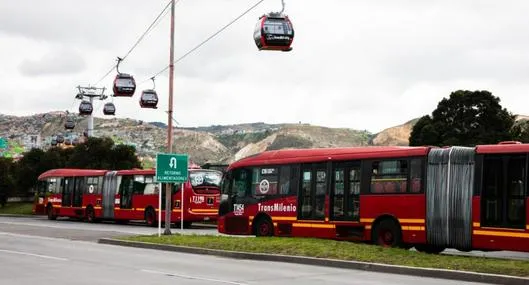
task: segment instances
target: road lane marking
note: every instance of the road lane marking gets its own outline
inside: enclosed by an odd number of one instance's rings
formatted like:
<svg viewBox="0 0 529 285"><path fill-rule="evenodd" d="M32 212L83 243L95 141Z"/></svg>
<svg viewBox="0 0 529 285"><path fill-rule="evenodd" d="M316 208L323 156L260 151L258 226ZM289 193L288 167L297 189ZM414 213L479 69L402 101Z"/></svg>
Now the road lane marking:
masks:
<svg viewBox="0 0 529 285"><path fill-rule="evenodd" d="M0 252L22 255L36 257L48 259L63 261L68 261L68 259L64 258L51 256L45 255L36 254L25 252L16 251L0 249Z"/></svg>
<svg viewBox="0 0 529 285"><path fill-rule="evenodd" d="M140 271L148 273L164 275L173 277L177 277L186 279L197 280L213 282L228 284L237 285L246 285L248 284L244 283L233 281L214 279L201 277L185 275L174 273L163 272L154 270L143 269Z"/></svg>

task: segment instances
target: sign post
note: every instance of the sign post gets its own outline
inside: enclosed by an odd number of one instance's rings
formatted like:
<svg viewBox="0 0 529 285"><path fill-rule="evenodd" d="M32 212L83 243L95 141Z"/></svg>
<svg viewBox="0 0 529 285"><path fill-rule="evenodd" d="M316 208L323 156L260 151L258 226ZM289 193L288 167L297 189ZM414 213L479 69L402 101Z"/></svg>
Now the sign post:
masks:
<svg viewBox="0 0 529 285"><path fill-rule="evenodd" d="M183 184L187 181L188 177L188 154L175 154L157 153L156 170L156 178L157 182L164 183L182 183L182 189L180 206L181 214L181 224L183 229L183 218L184 208L183 210L184 201ZM171 214L172 210L170 206L170 202L172 198L170 194L166 197L166 202L169 201L169 203L166 203L166 228L168 224L170 228ZM166 230L166 234L170 234L170 230L168 231Z"/></svg>
<svg viewBox="0 0 529 285"><path fill-rule="evenodd" d="M158 237L162 236L161 235L161 228L162 204L162 184L158 182L159 201L158 210Z"/></svg>

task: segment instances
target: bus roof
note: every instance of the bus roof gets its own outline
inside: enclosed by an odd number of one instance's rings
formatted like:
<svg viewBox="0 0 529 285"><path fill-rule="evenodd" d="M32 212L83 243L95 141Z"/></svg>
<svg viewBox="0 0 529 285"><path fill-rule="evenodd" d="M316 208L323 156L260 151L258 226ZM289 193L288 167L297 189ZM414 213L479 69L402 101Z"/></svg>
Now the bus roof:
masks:
<svg viewBox="0 0 529 285"><path fill-rule="evenodd" d="M371 146L369 147L326 148L300 149L285 149L281 150L267 151L251 156L244 158L233 163L229 167L229 169L238 167L262 165L282 164L291 163L301 163L320 162L332 160L334 161L355 159L404 157L415 156L426 156L431 147L387 146Z"/></svg>
<svg viewBox="0 0 529 285"><path fill-rule="evenodd" d="M117 171L117 175L155 175L155 169L134 169L130 170L119 170Z"/></svg>
<svg viewBox="0 0 529 285"><path fill-rule="evenodd" d="M106 170L86 169L54 169L46 171L39 176L38 179L39 180L45 179L51 177L67 177L90 176L104 176L107 171Z"/></svg>
<svg viewBox="0 0 529 285"><path fill-rule="evenodd" d="M506 153L525 153L529 152L529 144L523 144L516 142L512 141L514 142L503 142L498 144L484 145L480 145L476 146L476 153L479 154L490 154L499 153L497 154Z"/></svg>
<svg viewBox="0 0 529 285"><path fill-rule="evenodd" d="M119 170L117 171L117 175L155 175L155 169L135 169L131 170ZM215 170L198 168L194 168L192 165L188 170L188 172L200 171L219 172L221 171Z"/></svg>

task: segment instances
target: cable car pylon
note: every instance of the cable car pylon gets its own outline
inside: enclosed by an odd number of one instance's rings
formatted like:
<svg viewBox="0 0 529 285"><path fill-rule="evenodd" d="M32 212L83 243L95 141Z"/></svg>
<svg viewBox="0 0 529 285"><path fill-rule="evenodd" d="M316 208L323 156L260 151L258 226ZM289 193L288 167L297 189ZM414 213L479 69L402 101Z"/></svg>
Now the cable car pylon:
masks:
<svg viewBox="0 0 529 285"><path fill-rule="evenodd" d="M90 86L86 87L77 86L78 92L74 98L81 100L81 104L79 108L80 115L88 116L88 121L87 136L89 137L93 136L94 125L93 122L93 102L95 97L100 100L104 100L108 98L104 93L106 89L105 87L99 88ZM88 101L84 100L88 97Z"/></svg>

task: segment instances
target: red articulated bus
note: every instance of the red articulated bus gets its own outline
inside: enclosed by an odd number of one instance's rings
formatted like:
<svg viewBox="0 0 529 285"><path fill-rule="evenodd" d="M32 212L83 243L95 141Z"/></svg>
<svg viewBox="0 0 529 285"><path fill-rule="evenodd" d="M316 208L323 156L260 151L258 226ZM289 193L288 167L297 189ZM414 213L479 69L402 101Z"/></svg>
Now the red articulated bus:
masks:
<svg viewBox="0 0 529 285"><path fill-rule="evenodd" d="M158 221L159 185L155 180L155 170L121 170L117 171L76 169L54 169L45 172L39 176L39 196L34 207L35 214L42 208L51 220L60 217L68 217L84 219L90 222L101 220L114 220L120 222L127 222L131 220L145 220L148 226L156 226ZM222 176L221 171L189 168L189 179L184 184L184 227L189 227L192 222L207 221L216 221L220 195L220 183ZM172 188L171 222L181 222L181 184L174 184ZM165 184L162 184L162 221L165 222Z"/></svg>
<svg viewBox="0 0 529 285"><path fill-rule="evenodd" d="M219 210L218 229L220 233L265 236L293 236L351 240L370 242L385 246L414 247L421 252L438 253L447 248L455 248L463 251L478 250L498 250L529 251L528 172L529 164L529 144L511 143L492 145L481 145L474 147L364 147L267 151L238 161L230 165L222 181L222 192Z"/></svg>

